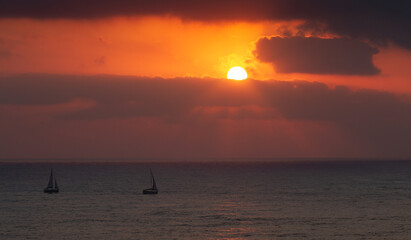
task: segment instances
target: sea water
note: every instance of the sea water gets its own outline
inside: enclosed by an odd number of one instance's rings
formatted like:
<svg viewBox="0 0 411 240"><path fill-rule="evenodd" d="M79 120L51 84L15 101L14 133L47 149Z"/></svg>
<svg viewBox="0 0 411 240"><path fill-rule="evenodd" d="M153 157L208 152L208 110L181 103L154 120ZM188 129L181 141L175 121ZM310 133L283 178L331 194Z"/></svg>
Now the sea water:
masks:
<svg viewBox="0 0 411 240"><path fill-rule="evenodd" d="M93 163L85 164L73 163L0 164L0 239L411 239L411 161L361 162L351 161L346 162L278 163L151 163ZM60 188L59 194L48 194L42 193L48 182L52 166ZM142 195L142 189L150 187L150 167L153 171L159 191L159 195Z"/></svg>

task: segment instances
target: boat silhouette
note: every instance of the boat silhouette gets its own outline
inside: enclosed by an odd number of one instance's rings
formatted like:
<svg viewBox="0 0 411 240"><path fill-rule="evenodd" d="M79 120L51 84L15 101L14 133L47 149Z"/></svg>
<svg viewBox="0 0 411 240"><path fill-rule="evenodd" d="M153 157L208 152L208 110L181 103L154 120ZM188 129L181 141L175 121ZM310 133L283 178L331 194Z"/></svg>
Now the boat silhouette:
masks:
<svg viewBox="0 0 411 240"><path fill-rule="evenodd" d="M47 186L44 190L44 193L58 193L59 191L59 190L56 179L53 174L53 168L51 168L51 171L49 181Z"/></svg>
<svg viewBox="0 0 411 240"><path fill-rule="evenodd" d="M143 194L157 194L158 192L158 191L154 177L151 169L150 168L151 180L151 188L145 189L143 190Z"/></svg>

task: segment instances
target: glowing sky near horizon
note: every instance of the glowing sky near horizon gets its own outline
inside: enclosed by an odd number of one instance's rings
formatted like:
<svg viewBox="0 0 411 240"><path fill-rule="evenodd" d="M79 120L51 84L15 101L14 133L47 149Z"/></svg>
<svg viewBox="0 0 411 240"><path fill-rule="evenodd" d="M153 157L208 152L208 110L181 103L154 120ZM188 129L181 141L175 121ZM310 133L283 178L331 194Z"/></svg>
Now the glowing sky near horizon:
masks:
<svg viewBox="0 0 411 240"><path fill-rule="evenodd" d="M185 4L181 1L160 2L155 9L151 3L139 1L128 5L128 1L119 1L114 5L106 1L98 8L90 1L55 2L51 7L41 0L36 7L23 0L21 4L7 3L0 11L0 128L0 158L83 157L122 157L126 158L159 157L411 157L411 150L404 144L410 140L411 101L410 67L411 53L410 34L408 28L411 19L406 13L407 2L385 2L380 6L369 0L359 3L339 1L354 17L363 16L371 21L356 22L335 10L331 3L317 5L323 1L314 1L309 7L302 1L246 1L230 9L231 0L226 2L214 1ZM242 66L248 74L247 81L229 81L226 73L234 66ZM387 7L395 9L401 18L393 18ZM88 7L88 13L79 10Z"/></svg>

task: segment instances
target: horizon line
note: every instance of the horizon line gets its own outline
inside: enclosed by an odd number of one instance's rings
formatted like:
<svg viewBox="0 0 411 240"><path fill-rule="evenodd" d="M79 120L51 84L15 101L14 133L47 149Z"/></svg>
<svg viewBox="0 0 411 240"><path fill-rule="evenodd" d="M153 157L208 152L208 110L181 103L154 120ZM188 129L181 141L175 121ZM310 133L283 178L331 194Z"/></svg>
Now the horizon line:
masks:
<svg viewBox="0 0 411 240"><path fill-rule="evenodd" d="M80 164L170 164L199 163L221 164L228 163L226 164L256 163L285 163L283 164L292 163L329 163L376 162L406 162L411 161L411 158L395 158L383 157L379 158L365 157L292 157L272 158L266 157L262 158L244 157L230 157L208 158L197 158L194 157L190 158L0 158L0 164Z"/></svg>

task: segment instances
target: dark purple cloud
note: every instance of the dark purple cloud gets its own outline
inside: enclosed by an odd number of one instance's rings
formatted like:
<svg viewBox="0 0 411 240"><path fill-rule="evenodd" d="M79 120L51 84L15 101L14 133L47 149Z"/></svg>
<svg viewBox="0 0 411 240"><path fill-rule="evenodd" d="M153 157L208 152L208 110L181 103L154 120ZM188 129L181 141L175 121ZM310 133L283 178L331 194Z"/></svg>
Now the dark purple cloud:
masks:
<svg viewBox="0 0 411 240"><path fill-rule="evenodd" d="M164 0L154 0L150 1L138 0L123 0L111 1L89 0L56 1L40 0L34 2L27 0L6 1L0 0L2 7L0 11L0 16L5 17L27 17L44 19L59 18L75 18L87 19L100 18L116 16L147 15L167 14L191 19L204 20L222 20L241 19L258 20L264 18L270 18L273 9L266 6L273 6L270 0L260 0L254 1L244 0L240 1L232 0L221 1L215 0L204 1L196 0L189 1L179 0L168 1Z"/></svg>
<svg viewBox="0 0 411 240"><path fill-rule="evenodd" d="M322 83L299 81L292 82L247 80L250 87L257 88L257 96L240 88L234 88L233 82L225 79L180 78L167 79L159 78L108 76L83 76L28 74L24 75L6 76L0 77L0 104L19 106L41 106L67 103L77 99L91 100L97 103L96 107L87 110L83 113L85 118L100 118L146 116L153 116L184 115L196 107L214 106L237 107L255 105L271 108L287 119L291 120L314 121L327 121L336 122L342 125L346 123L367 123L392 120L409 122L411 115L411 104L402 100L400 96L391 93L365 89L353 91L343 86L338 86L333 89ZM271 115L265 118L277 117Z"/></svg>
<svg viewBox="0 0 411 240"><path fill-rule="evenodd" d="M297 82L274 82L269 84L261 83L257 83L257 87L265 99L268 106L275 108L282 116L291 121L310 121L336 124L341 129L347 132L354 133L357 139L371 144L376 152L396 154L409 157L411 153L408 144L411 140L411 103L407 101L403 101L401 97L391 93L365 89L354 91L342 86L338 86L332 89L321 83Z"/></svg>
<svg viewBox="0 0 411 240"><path fill-rule="evenodd" d="M76 99L80 99L97 102L93 108L61 116L65 118L92 119L125 118L130 117L159 117L174 118L184 116L197 106L240 106L254 103L252 97L248 96L239 89L232 89L225 85L222 89L215 86L221 84L221 80L213 79L187 78L175 78L171 79L136 77L104 76L79 76L57 75L41 75L19 75L0 78L0 104L19 105L48 105L68 103ZM225 95L230 92L230 97Z"/></svg>
<svg viewBox="0 0 411 240"><path fill-rule="evenodd" d="M394 1L386 0L338 0L334 1L324 0L314 0L310 1L302 0L228 0L222 1L212 0L206 1L194 0L190 1L176 0L172 1L158 0L147 1L143 0L123 0L109 1L87 0L56 1L42 0L33 1L29 0L0 0L0 18L20 18L25 17L43 19L63 18L80 19L89 19L119 16L146 15L172 15L184 18L204 21L237 20L306 20L305 24L299 28L303 31L325 31L351 38L366 39L379 44L385 44L389 41L411 50L411 33L409 29L411 25L411 2L407 0L398 0Z"/></svg>
<svg viewBox="0 0 411 240"><path fill-rule="evenodd" d="M158 121L170 122L182 128L186 125L190 125L190 129L196 129L197 123L207 119L212 122L222 120L245 120L286 121L298 123L311 123L323 126L334 126L338 131L349 135L352 141L365 143L376 154L383 156L394 156L411 157L409 145L411 138L411 103L392 93L364 89L355 91L343 86L331 88L322 83L267 81L246 80L253 91L246 91L226 79L179 78L172 79L107 76L22 75L0 77L0 120L2 128L12 125L20 126L17 121L37 122L49 105L56 112L48 117L47 124L57 127L61 122L79 124L77 120L84 120L89 123L101 124L111 119L128 120L136 117L143 118L154 118ZM68 111L63 110L65 104L78 102L79 99L94 103L86 107L72 108ZM25 115L16 114L25 109L30 109ZM31 131L28 129L20 130L16 127L15 131ZM208 110L212 110L212 117L208 116ZM235 113L230 113L230 109L237 109ZM309 136L315 140L320 136ZM207 123L200 126L214 126ZM8 116L15 116L11 121ZM81 130L87 133L88 128ZM25 133L18 133L19 137Z"/></svg>
<svg viewBox="0 0 411 240"><path fill-rule="evenodd" d="M322 39L318 38L288 37L287 38L275 37L269 38L265 37L258 40L256 44L256 48L254 53L257 59L264 62L272 63L275 67L276 71L280 73L302 73L325 74L360 75L373 75L380 72L372 63L372 56L379 51L375 48L371 48L368 44L348 39Z"/></svg>
<svg viewBox="0 0 411 240"><path fill-rule="evenodd" d="M78 112L66 117L79 118L101 119L119 117L170 115L180 114L193 106L192 100L198 95L212 85L212 82L199 81L196 79L175 79L167 80L159 78L123 77L97 76L83 76L29 75L23 75L12 77L5 77L0 80L0 104L29 105L46 105L66 103L76 99L82 99L95 101L97 105L91 109L83 112Z"/></svg>

